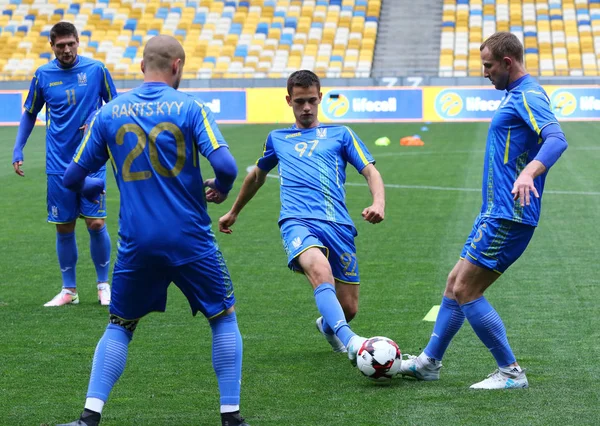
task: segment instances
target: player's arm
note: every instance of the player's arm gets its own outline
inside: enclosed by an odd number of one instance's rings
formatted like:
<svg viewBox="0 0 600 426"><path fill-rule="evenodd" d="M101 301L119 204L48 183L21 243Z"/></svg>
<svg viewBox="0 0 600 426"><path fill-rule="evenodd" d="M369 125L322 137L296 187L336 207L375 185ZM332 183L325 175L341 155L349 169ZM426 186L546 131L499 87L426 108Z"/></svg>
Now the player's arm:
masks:
<svg viewBox="0 0 600 426"><path fill-rule="evenodd" d="M542 145L536 157L526 166L517 179L514 184L512 192L515 200L519 199L522 206L530 204L530 195L531 191L537 199L540 197L534 185L534 179L544 173L554 165L568 146L565 136L560 127L557 123L550 123L539 132L542 139Z"/></svg>
<svg viewBox="0 0 600 426"><path fill-rule="evenodd" d="M234 158L227 147L221 147L209 154L208 159L215 173L215 178L209 179L204 182L204 186L210 188L206 193L206 198L208 202L213 202L220 205L227 197L237 176L237 166Z"/></svg>
<svg viewBox="0 0 600 426"><path fill-rule="evenodd" d="M92 121L89 129L76 152L63 177L63 185L71 191L78 192L88 199L95 202L104 191L104 180L88 176L90 172L94 172L100 169L108 160L108 150L102 134L103 127L99 115L96 115Z"/></svg>
<svg viewBox="0 0 600 426"><path fill-rule="evenodd" d="M240 212L255 195L265 182L267 177L268 172L263 170L257 166L250 171L244 180L242 186L238 195L229 212L227 213L219 219L219 231L225 233L232 233L231 226L235 223Z"/></svg>
<svg viewBox="0 0 600 426"><path fill-rule="evenodd" d="M362 213L363 218L367 221L374 224L379 223L384 220L385 210L385 190L383 180L380 173L373 164L369 164L362 169L361 173L365 178L373 198L372 205L364 209Z"/></svg>
<svg viewBox="0 0 600 426"><path fill-rule="evenodd" d="M117 96L117 91L112 78L107 68L102 64L102 76L103 80L101 83L101 95L105 103L109 102Z"/></svg>
<svg viewBox="0 0 600 426"><path fill-rule="evenodd" d="M344 159L353 165L365 178L373 198L372 204L363 210L362 215L365 220L371 223L375 224L383 221L385 213L385 191L382 177L374 165L375 161L362 141L349 127L346 127L346 131L343 138L343 153Z"/></svg>
<svg viewBox="0 0 600 426"><path fill-rule="evenodd" d="M269 171L277 165L278 161L276 154L274 150L271 135L269 135L264 145L263 154L261 158L257 161L257 166L252 169L245 178L239 193L229 212L219 219L219 230L224 233L232 233L231 226L235 223L240 212L255 195L265 182Z"/></svg>
<svg viewBox="0 0 600 426"><path fill-rule="evenodd" d="M532 130L536 132L542 140L542 145L537 155L525 168L516 179L511 192L516 200L520 200L521 206L530 205L531 191L537 199L539 195L534 184L534 179L547 171L558 159L567 148L566 139L551 109L549 100L546 94L539 91L531 90L523 93L523 104L518 104L517 111Z"/></svg>
<svg viewBox="0 0 600 426"><path fill-rule="evenodd" d="M24 176L24 172L21 168L24 159L23 150L34 127L37 115L45 103L39 83L37 73L32 80L27 98L24 105L25 110L22 115L20 122L18 131L13 150L13 158L12 163L15 171L19 176Z"/></svg>

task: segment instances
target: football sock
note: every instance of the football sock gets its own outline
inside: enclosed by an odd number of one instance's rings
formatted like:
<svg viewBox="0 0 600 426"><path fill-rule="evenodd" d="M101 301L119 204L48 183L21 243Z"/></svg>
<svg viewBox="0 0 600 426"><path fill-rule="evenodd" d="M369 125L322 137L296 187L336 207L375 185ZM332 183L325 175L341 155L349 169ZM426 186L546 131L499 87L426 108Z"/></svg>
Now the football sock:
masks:
<svg viewBox="0 0 600 426"><path fill-rule="evenodd" d="M236 315L235 313L220 316L209 321L213 336L212 353L212 359L213 367L217 377L220 395L221 412L234 411L239 410L240 398L240 388L242 369L243 345L241 335L239 331ZM235 410L231 410L231 406L235 406Z"/></svg>
<svg viewBox="0 0 600 426"><path fill-rule="evenodd" d="M96 398L106 402L114 385L122 374L124 370L128 353L128 346L132 338L133 333L127 330L123 327L115 324L109 324L106 329L104 334L98 343L94 356L92 370L87 395L87 399Z"/></svg>
<svg viewBox="0 0 600 426"><path fill-rule="evenodd" d="M63 288L76 288L76 266L78 258L78 253L77 244L74 232L68 233L57 233L56 247L60 269L62 274L63 284Z"/></svg>
<svg viewBox="0 0 600 426"><path fill-rule="evenodd" d="M314 291L314 295L317 307L324 320L335 333L345 346L347 346L351 338L356 335L350 328L345 319L345 315L341 306L336 296L335 287L329 283L322 283Z"/></svg>
<svg viewBox="0 0 600 426"><path fill-rule="evenodd" d="M508 343L505 327L501 319L498 314L483 296L475 300L461 305L461 309L477 335L480 339L491 352L495 359L499 367L505 367L515 362L515 357Z"/></svg>
<svg viewBox="0 0 600 426"><path fill-rule="evenodd" d="M87 229L90 235L90 252L97 274L97 282L108 282L110 263L111 241L105 224L100 230Z"/></svg>
<svg viewBox="0 0 600 426"><path fill-rule="evenodd" d="M465 319L465 315L462 311L460 306L457 301L444 296L441 304L430 340L423 352L429 357L441 361L448 346L455 335L461 327Z"/></svg>

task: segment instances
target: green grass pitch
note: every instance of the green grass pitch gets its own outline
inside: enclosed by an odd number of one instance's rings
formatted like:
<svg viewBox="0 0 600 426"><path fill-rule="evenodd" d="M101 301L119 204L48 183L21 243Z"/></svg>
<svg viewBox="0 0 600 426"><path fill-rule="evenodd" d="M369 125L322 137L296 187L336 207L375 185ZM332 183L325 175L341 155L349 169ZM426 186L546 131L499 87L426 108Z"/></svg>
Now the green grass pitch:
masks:
<svg viewBox="0 0 600 426"><path fill-rule="evenodd" d="M600 424L600 326L600 264L599 260L600 152L596 123L563 123L570 147L548 177L540 225L526 253L486 294L505 322L510 342L520 363L527 368L531 388L524 391L475 392L467 388L495 370L494 360L466 322L447 352L440 382L426 383L397 379L389 386L375 386L352 368L344 355L334 354L313 325L318 314L306 279L287 270L276 223L279 209L278 181L271 178L242 213L232 235L217 235L235 283L239 324L244 340L242 412L251 425L499 425ZM372 199L361 175L348 168L347 204L358 229L357 246L362 285L359 314L352 324L355 331L364 336L385 335L396 340L404 353L418 353L427 342L433 324L422 320L433 305L439 304L447 273L455 263L481 204L480 186L487 123L431 124L427 133L420 130L422 124L363 124L351 126L368 145L387 186L386 221L376 226L364 222L359 215ZM60 290L60 275L56 260L54 227L45 223L44 129L36 128L25 150L24 179L15 175L10 164L16 128L1 128L0 175L0 425L51 425L76 419L83 406L94 348L107 323L107 309L97 305L94 269L89 256L89 238L81 221L76 229L80 256L77 270L81 304L54 309L41 306ZM167 312L142 319L132 342L126 371L112 393L102 421L105 426L140 425L219 425L217 385L210 362L210 330L203 317L192 318L185 300L176 288L170 288ZM231 206L248 166L254 163L271 126L230 125L221 127L241 170L230 200L209 210L214 221ZM114 246L117 240L118 192L111 176L108 193L109 217L107 222ZM419 132L426 143L424 147L400 147L399 138ZM374 147L373 140L386 135L394 142L388 147ZM212 173L204 160L205 178Z"/></svg>

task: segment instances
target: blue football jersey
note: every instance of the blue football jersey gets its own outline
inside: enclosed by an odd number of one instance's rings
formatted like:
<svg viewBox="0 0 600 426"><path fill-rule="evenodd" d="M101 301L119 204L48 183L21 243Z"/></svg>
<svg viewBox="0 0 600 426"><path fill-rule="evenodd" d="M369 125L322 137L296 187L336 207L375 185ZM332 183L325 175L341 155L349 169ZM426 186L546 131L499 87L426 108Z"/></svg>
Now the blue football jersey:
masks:
<svg viewBox="0 0 600 426"><path fill-rule="evenodd" d="M550 123L558 123L552 111L549 99L543 88L532 77L528 75L517 81L516 87L508 90L493 117L489 129L484 163L482 191L483 203L481 212L483 216L506 219L535 226L538 224L541 206L541 199L547 172L535 178L534 183L540 197L531 196L530 206L521 207L520 200L514 200L511 192L515 181L527 164L534 159L541 147L542 141L540 137L541 130Z"/></svg>
<svg viewBox="0 0 600 426"><path fill-rule="evenodd" d="M364 144L349 127L332 125L321 125L317 127L307 129L291 128L272 131L265 142L263 156L257 160L257 166L264 171L269 171L277 165L280 181L280 191L281 209L279 221L289 218L308 218L334 222L354 226L347 209L345 199L346 166L350 162L360 173L366 165L375 162Z"/></svg>
<svg viewBox="0 0 600 426"><path fill-rule="evenodd" d="M102 106L102 101L108 102L118 95L110 74L101 62L85 57L77 56L75 65L69 68L61 68L57 59L37 69L31 83L30 89L24 107L28 112L36 116L46 103L46 174L63 174L71 160L81 140L81 133L79 129L85 122L92 112Z"/></svg>
<svg viewBox="0 0 600 426"><path fill-rule="evenodd" d="M125 93L103 107L94 118L73 159L79 165L90 171L98 170L110 157L120 194L118 260L119 264L139 267L149 263L178 266L215 253L217 247L207 209L198 153L207 158L214 150L227 146L209 109L191 95L180 92L163 83L145 83L140 87Z"/></svg>

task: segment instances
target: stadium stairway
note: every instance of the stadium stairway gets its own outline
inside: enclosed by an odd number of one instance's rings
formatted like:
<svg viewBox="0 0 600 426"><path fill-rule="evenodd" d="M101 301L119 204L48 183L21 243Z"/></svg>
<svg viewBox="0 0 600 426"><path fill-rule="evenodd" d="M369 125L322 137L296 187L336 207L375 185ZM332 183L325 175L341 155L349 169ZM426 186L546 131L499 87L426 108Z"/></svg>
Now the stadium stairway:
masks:
<svg viewBox="0 0 600 426"><path fill-rule="evenodd" d="M382 4L379 27L375 49L372 76L376 77L418 75L437 75L439 66L442 13L442 2L438 0L384 0Z"/></svg>

